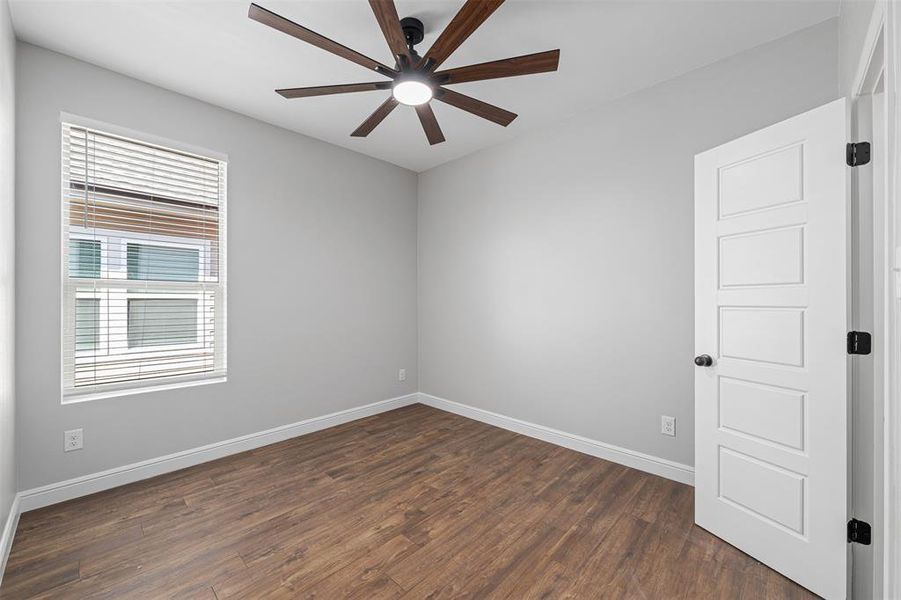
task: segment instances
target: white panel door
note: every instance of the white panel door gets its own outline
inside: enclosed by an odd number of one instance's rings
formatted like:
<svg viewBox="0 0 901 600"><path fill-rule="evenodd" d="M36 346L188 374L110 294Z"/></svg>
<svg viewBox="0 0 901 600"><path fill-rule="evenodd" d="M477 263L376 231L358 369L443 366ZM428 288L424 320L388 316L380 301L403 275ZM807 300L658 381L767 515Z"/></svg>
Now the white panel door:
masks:
<svg viewBox="0 0 901 600"><path fill-rule="evenodd" d="M847 168L845 158L847 111L842 99L695 156L696 362L696 431L695 516L697 524L820 595L830 599L846 597L847 447Z"/></svg>

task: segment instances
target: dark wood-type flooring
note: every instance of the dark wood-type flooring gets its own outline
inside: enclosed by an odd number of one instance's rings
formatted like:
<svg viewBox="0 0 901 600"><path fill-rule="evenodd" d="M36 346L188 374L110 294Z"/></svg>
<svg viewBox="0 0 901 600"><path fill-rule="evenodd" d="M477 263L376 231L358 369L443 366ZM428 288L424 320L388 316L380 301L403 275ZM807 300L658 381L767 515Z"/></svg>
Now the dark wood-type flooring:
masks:
<svg viewBox="0 0 901 600"><path fill-rule="evenodd" d="M37 598L167 598L221 600L237 598L352 598L549 598L729 598L810 598L810 593L693 524L691 487L421 405L415 405L22 515L0 593L2 599Z"/></svg>

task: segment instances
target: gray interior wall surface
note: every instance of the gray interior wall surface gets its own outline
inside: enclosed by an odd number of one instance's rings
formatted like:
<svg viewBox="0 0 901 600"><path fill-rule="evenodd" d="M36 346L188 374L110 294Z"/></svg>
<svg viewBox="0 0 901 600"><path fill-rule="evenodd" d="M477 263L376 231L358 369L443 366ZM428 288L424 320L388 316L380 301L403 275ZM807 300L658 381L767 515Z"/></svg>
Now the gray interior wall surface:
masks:
<svg viewBox="0 0 901 600"><path fill-rule="evenodd" d="M17 479L14 364L15 300L15 237L14 233L15 195L15 58L16 44L6 0L0 0L0 531L4 524L17 491Z"/></svg>
<svg viewBox="0 0 901 600"><path fill-rule="evenodd" d="M836 18L626 97L575 118L422 173L419 178L419 269L420 391L443 398L692 466L693 462L693 347L693 157L699 152L835 99L838 95ZM676 437L661 435L661 415L676 416Z"/></svg>
<svg viewBox="0 0 901 600"><path fill-rule="evenodd" d="M417 179L415 173L21 42L17 54L17 177L16 336L20 487L22 491L417 391L417 300L416 277ZM61 405L60 112L71 114L228 154L228 381L224 383ZM63 430L84 428L84 450L63 453ZM398 382L398 368L407 369L407 380Z"/></svg>

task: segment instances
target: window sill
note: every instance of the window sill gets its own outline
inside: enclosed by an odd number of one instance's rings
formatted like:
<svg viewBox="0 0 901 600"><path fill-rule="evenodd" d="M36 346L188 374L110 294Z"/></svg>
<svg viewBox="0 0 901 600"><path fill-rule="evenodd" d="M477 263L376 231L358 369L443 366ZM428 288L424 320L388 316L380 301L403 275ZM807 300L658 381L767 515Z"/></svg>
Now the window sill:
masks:
<svg viewBox="0 0 901 600"><path fill-rule="evenodd" d="M72 392L64 392L62 398L62 404L73 404L96 400L162 391L172 390L211 384L224 383L228 380L226 375L215 375L202 377L191 377L175 381L169 381L163 383L107 389L100 391Z"/></svg>

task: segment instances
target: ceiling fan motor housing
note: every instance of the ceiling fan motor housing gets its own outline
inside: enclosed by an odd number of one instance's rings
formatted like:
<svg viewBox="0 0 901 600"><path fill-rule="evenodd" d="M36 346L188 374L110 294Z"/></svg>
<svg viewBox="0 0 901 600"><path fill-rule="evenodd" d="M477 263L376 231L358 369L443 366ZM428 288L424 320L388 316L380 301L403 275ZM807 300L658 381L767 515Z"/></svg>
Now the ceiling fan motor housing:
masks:
<svg viewBox="0 0 901 600"><path fill-rule="evenodd" d="M422 41L424 37L424 25L419 19L412 17L406 17L400 20L400 24L408 45L411 49Z"/></svg>

